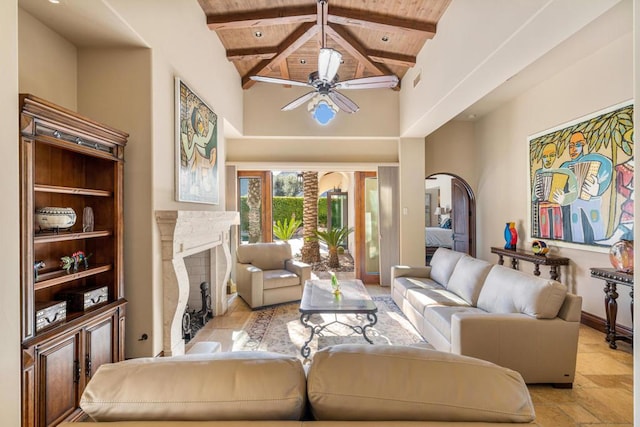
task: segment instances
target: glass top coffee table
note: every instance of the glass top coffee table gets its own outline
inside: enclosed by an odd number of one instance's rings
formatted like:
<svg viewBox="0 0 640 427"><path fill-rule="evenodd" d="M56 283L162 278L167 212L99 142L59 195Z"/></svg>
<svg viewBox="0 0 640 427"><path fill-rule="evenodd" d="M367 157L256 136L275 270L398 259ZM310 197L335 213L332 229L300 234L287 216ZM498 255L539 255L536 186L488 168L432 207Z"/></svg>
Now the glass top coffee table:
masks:
<svg viewBox="0 0 640 427"><path fill-rule="evenodd" d="M330 280L307 280L305 284L299 310L302 314L300 320L303 326L310 329L310 336L301 349L301 353L304 358L308 358L311 350L308 345L316 335L322 335L322 331L329 326L337 323L346 326L358 334L362 335L367 342L374 343L366 334L367 330L377 323L377 307L361 281L357 279L349 280L340 280L340 294L334 295ZM366 316L366 321L363 326L347 324L336 319L338 314L362 314ZM327 314L335 313L335 320L328 323L318 325L310 324L309 319L312 314Z"/></svg>

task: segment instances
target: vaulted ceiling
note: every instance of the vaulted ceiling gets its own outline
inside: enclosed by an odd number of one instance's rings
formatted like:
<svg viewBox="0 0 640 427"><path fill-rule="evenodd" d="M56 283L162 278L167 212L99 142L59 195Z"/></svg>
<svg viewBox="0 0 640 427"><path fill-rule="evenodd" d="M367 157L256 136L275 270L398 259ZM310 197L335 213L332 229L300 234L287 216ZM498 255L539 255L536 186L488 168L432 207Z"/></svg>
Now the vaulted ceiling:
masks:
<svg viewBox="0 0 640 427"><path fill-rule="evenodd" d="M338 71L340 80L382 75L395 74L401 79L416 62L416 57L427 41L435 36L438 22L444 13L451 0L256 0L247 1L227 0L198 0L207 18L207 27L216 32L226 50L227 59L233 62L242 78L242 86L246 89L255 84L249 76L258 75L302 81L307 81L309 74L317 69L317 58L319 50L323 45L338 50L342 55L343 62Z"/></svg>

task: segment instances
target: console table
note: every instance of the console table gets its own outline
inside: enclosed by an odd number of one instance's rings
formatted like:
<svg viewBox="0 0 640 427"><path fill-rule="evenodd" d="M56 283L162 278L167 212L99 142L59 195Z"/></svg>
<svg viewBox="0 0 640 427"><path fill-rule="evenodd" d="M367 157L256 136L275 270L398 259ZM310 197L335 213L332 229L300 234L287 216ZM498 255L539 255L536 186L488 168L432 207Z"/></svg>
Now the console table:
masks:
<svg viewBox="0 0 640 427"><path fill-rule="evenodd" d="M568 266L570 261L569 258L546 255L538 255L529 251L508 249L497 247L491 247L491 253L497 254L499 258L498 262L499 266L504 264L504 256L511 257L511 264L512 268L518 270L518 261L524 261L534 263L534 268L533 275L540 276L540 265L545 265L550 267L550 277L554 280L560 280L560 272L557 266Z"/></svg>
<svg viewBox="0 0 640 427"><path fill-rule="evenodd" d="M616 331L617 307L617 302L618 294L616 288L618 284L631 287L630 295L631 299L631 314L633 322L633 289L634 281L633 274L618 271L612 268L590 268L592 277L604 280L606 284L604 289L605 295L605 303L606 321L605 325L606 341L609 342L609 347L613 349L617 349L616 340L622 340L632 343L633 339L633 335L617 335Z"/></svg>

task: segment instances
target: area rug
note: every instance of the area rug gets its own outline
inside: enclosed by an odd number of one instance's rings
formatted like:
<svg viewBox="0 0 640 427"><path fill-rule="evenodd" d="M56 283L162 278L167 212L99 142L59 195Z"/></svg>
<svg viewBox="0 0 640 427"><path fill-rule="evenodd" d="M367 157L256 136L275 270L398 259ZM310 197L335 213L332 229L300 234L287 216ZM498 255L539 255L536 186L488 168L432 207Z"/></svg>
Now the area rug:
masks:
<svg viewBox="0 0 640 427"><path fill-rule="evenodd" d="M293 355L303 359L300 350L310 335L309 329L302 325L300 321L299 302L294 302L264 308L252 312L242 330L234 339L233 351L244 351L251 350L270 351ZM424 344L424 340L402 313L390 296L372 296L378 308L376 324L367 330L367 335L375 344L394 345L419 345ZM341 343L367 343L362 336L354 333L351 329L339 324L334 324L322 332L321 336L316 335L309 345L311 352L311 356L320 348L330 345ZM336 320L335 314L315 314L310 317L310 324L324 324ZM352 325L363 325L363 319L359 318L354 313L349 315L338 315L337 320Z"/></svg>

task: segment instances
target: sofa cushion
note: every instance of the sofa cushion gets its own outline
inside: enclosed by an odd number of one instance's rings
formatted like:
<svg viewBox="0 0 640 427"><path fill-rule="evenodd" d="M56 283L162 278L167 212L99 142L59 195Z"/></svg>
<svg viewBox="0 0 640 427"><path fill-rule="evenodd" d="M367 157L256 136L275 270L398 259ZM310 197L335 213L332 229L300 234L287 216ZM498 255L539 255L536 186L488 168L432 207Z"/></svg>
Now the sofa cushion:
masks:
<svg viewBox="0 0 640 427"><path fill-rule="evenodd" d="M277 288L293 286L297 285L301 285L301 281L299 276L292 272L287 270L267 270L263 272L263 289L273 289Z"/></svg>
<svg viewBox="0 0 640 427"><path fill-rule="evenodd" d="M312 414L316 420L390 420L399 421L412 420L500 422L530 422L535 416L529 393L519 373L482 360L431 350L405 346L367 345L344 344L321 349L315 354L308 373L307 392Z"/></svg>
<svg viewBox="0 0 640 427"><path fill-rule="evenodd" d="M567 294L566 286L556 281L535 276L499 265L494 265L488 275L481 289L477 306L486 311L493 313L523 313L541 319L551 319L557 316Z"/></svg>
<svg viewBox="0 0 640 427"><path fill-rule="evenodd" d="M450 342L451 340L451 323L453 314L462 313L471 313L486 314L486 312L475 307L463 306L429 306L431 307L426 307L423 314L425 323L426 321Z"/></svg>
<svg viewBox="0 0 640 427"><path fill-rule="evenodd" d="M398 277L394 279L394 289L398 291L402 296L406 295L408 289L412 289L416 288L423 289L438 289L443 287L433 280L428 278L406 277Z"/></svg>
<svg viewBox="0 0 640 427"><path fill-rule="evenodd" d="M80 406L94 421L151 420L292 420L301 419L306 405L306 386L304 369L297 357L265 352L230 352L184 358L141 358L101 366L89 382L81 398Z"/></svg>
<svg viewBox="0 0 640 427"><path fill-rule="evenodd" d="M476 306L478 297L482 286L489 272L493 265L483 260L477 259L470 256L462 256L456 265L447 285L447 289L455 293L471 305Z"/></svg>
<svg viewBox="0 0 640 427"><path fill-rule="evenodd" d="M446 287L457 263L465 254L440 247L435 252L430 262L431 268L432 266L430 275L433 280Z"/></svg>
<svg viewBox="0 0 640 427"><path fill-rule="evenodd" d="M406 300L420 313L423 314L426 307L435 305L456 306L468 306L469 304L461 298L453 293L443 288L437 289L421 289L417 288L407 290Z"/></svg>
<svg viewBox="0 0 640 427"><path fill-rule="evenodd" d="M277 270L285 268L285 261L292 258L291 246L285 242L272 242L270 243L260 243L239 245L236 252L237 262L245 264L251 264L263 270Z"/></svg>

